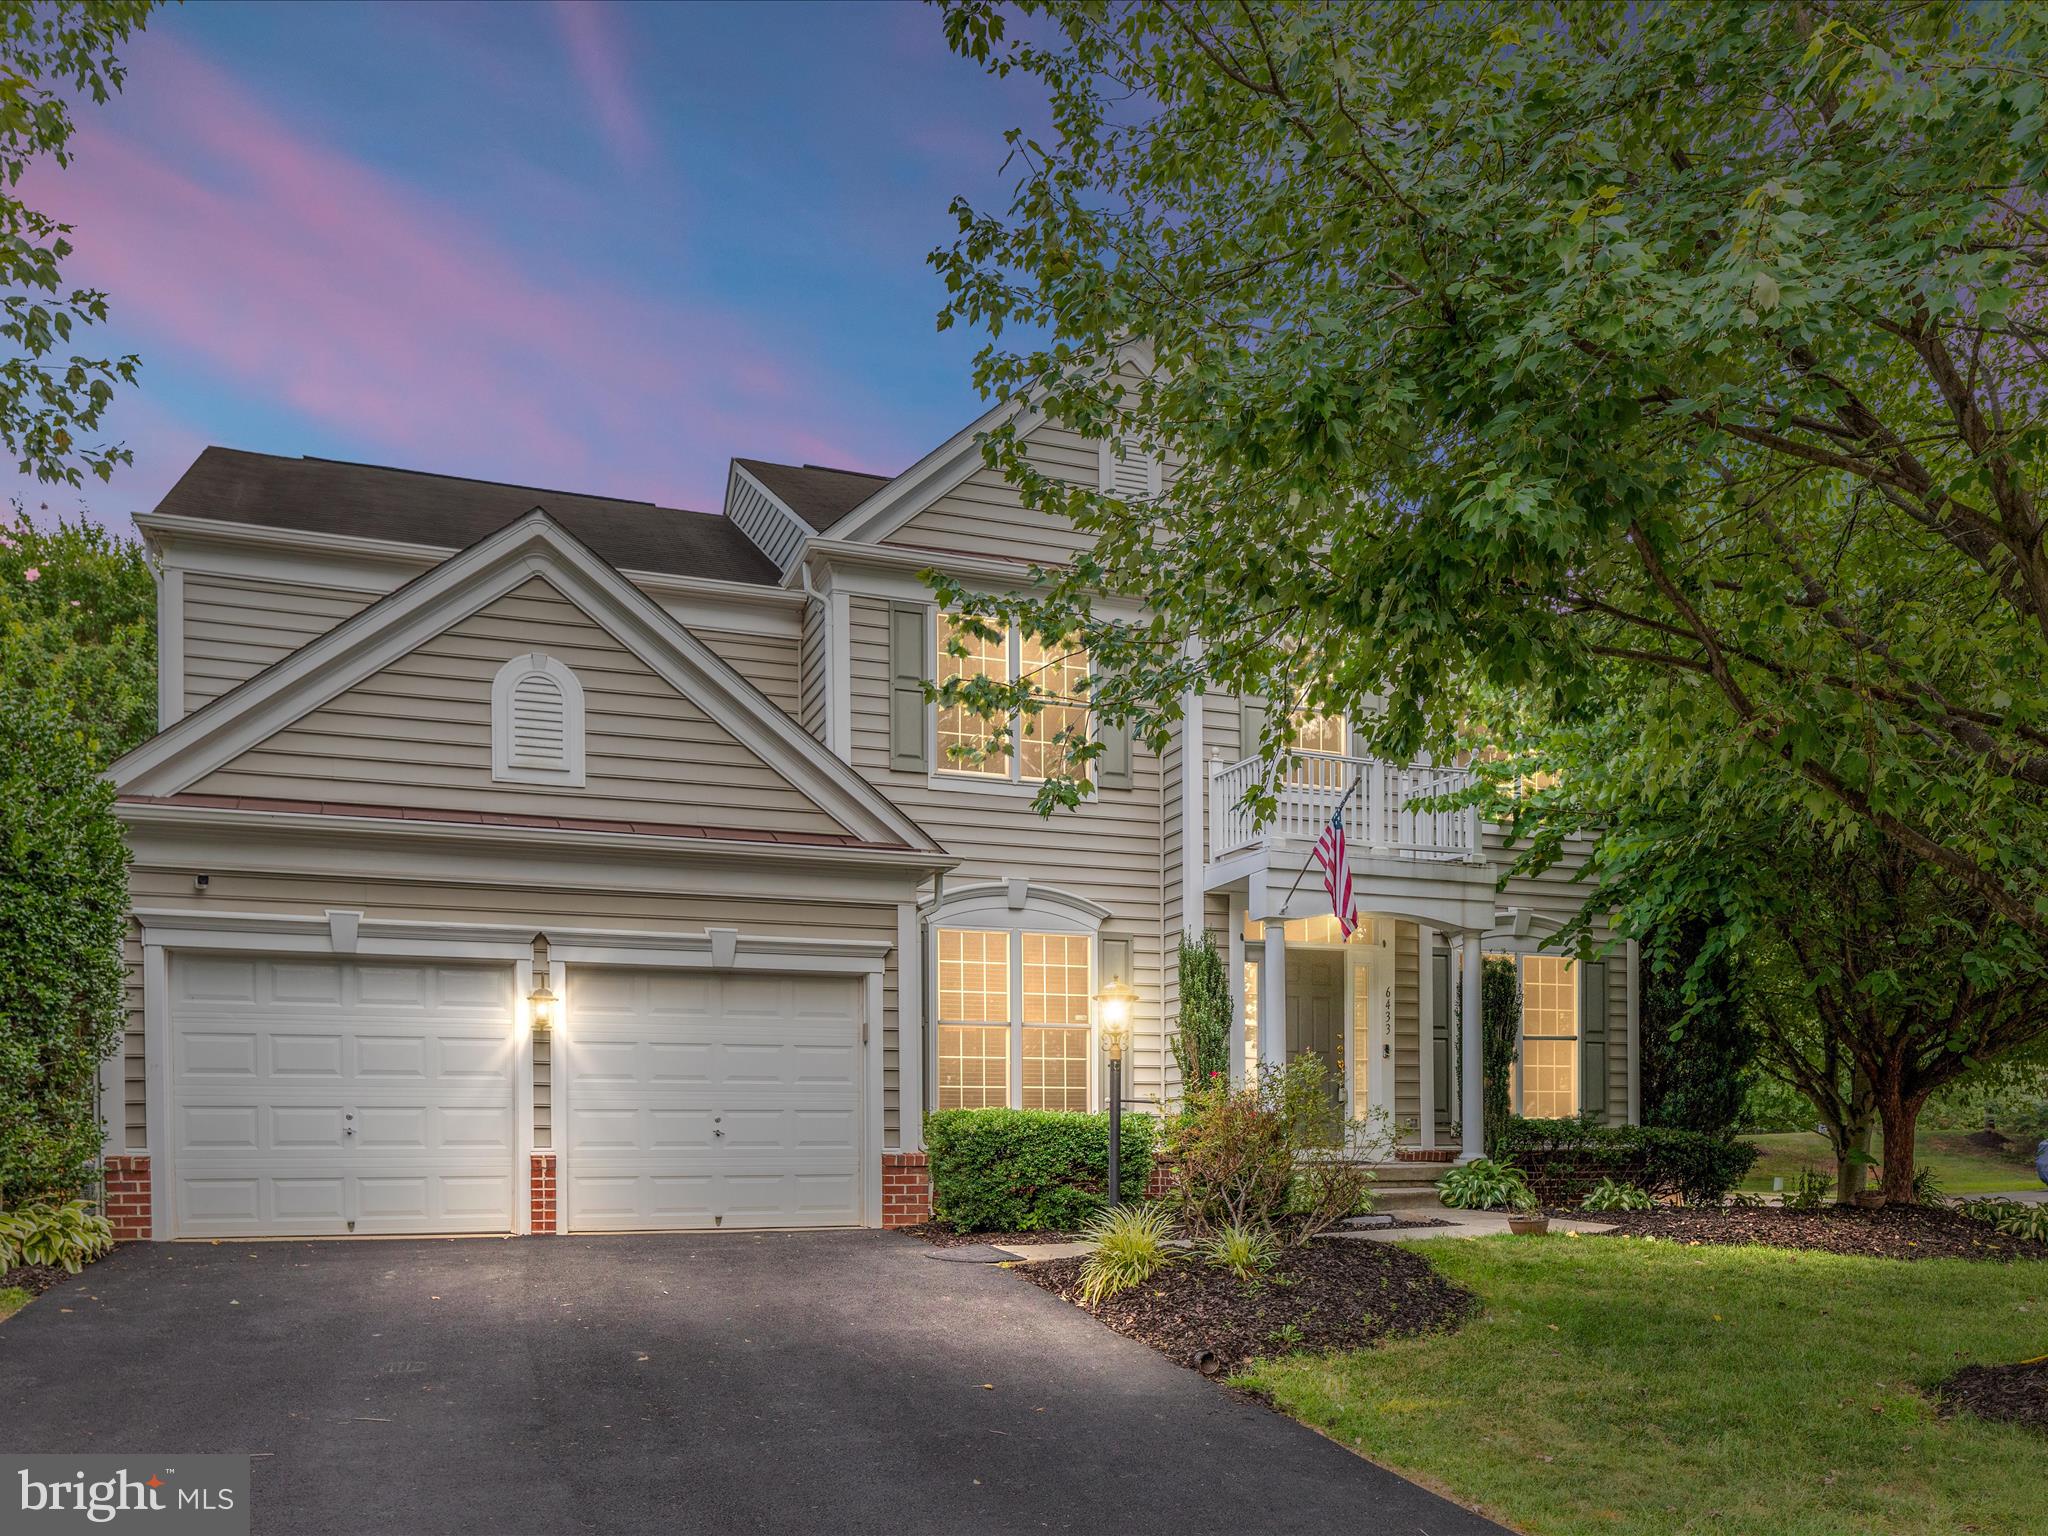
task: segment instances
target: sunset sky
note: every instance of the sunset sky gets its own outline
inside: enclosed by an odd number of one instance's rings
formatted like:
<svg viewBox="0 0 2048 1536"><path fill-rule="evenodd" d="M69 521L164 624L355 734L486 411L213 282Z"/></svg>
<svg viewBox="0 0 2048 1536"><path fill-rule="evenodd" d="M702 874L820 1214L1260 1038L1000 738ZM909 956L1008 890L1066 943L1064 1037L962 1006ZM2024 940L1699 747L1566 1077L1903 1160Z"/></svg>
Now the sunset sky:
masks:
<svg viewBox="0 0 2048 1536"><path fill-rule="evenodd" d="M951 237L950 197L999 192L1003 129L1044 116L1026 85L994 81L945 50L937 12L912 4L195 6L160 13L127 52L127 90L104 108L82 105L70 168L39 167L24 183L29 203L78 226L68 278L107 289L114 317L86 346L143 355L141 387L120 393L111 434L136 450L135 466L79 494L17 481L27 505L116 523L150 507L204 444L353 459L715 509L734 453L893 472L957 429L980 408L968 376L973 336L933 329L942 290L924 255Z"/></svg>

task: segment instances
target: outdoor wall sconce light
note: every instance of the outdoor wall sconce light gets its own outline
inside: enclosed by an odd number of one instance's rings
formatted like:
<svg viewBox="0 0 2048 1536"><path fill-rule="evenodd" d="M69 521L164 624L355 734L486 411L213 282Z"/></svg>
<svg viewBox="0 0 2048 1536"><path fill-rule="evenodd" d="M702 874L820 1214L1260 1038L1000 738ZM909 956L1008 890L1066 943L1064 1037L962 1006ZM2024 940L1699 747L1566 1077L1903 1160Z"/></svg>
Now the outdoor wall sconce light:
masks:
<svg viewBox="0 0 2048 1536"><path fill-rule="evenodd" d="M528 996L532 1031L536 1033L547 1033L553 1028L556 1004L558 999L543 980Z"/></svg>

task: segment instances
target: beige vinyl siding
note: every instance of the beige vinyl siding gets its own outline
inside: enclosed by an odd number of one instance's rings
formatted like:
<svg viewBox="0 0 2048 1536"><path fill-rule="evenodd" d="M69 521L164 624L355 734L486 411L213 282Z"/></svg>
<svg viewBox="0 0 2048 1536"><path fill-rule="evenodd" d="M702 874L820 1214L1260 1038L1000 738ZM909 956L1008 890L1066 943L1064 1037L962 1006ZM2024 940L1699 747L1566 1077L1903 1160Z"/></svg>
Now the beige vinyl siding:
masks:
<svg viewBox="0 0 2048 1536"><path fill-rule="evenodd" d="M1034 813L1025 790L891 770L888 742L888 605L881 599L855 596L850 611L852 765L963 863L945 877L949 890L984 880L1023 878L1097 901L1111 912L1102 934L1132 939L1134 980L1139 992L1131 1060L1132 1096L1155 1101L1164 1093L1167 1056L1161 1031L1164 911L1161 889L1161 815L1158 759L1140 746L1133 749L1133 789L1104 792L1074 811L1058 811L1048 820Z"/></svg>
<svg viewBox="0 0 2048 1536"><path fill-rule="evenodd" d="M1039 562L1065 563L1092 542L1089 537L1076 531L1068 520L1024 507L1016 490L1000 475L983 464L953 490L934 501L882 541L888 545ZM1035 467L1054 477L1095 487L1100 480L1100 454L1096 442L1052 423L1038 427L1026 440L1026 450Z"/></svg>
<svg viewBox="0 0 2048 1536"><path fill-rule="evenodd" d="M1393 948L1395 972L1394 1014L1393 1020L1394 1076L1392 1106L1397 1121L1419 1125L1421 1112L1420 1079L1421 1031L1419 973L1419 927L1410 921L1396 922Z"/></svg>
<svg viewBox="0 0 2048 1536"><path fill-rule="evenodd" d="M261 875L216 866L205 902L194 904L190 871L137 866L131 873L131 901L139 907L321 916L331 907L360 909L367 919L502 924L543 932L552 927L700 933L710 925L737 927L742 935L783 936L897 941L897 909L894 905L613 892L595 892ZM130 965L128 1026L123 1053L125 1145L139 1151L146 1143L140 944L131 927L127 948ZM884 975L884 1146L898 1144L897 956L892 948ZM536 1059L536 1131L551 1124L547 1077ZM574 1029L574 996L567 998L564 1028ZM223 851L222 866L232 865L232 852Z"/></svg>
<svg viewBox="0 0 2048 1536"><path fill-rule="evenodd" d="M785 635L732 632L690 625L690 632L788 715L794 717L798 709L799 687L798 635L794 627Z"/></svg>
<svg viewBox="0 0 2048 1536"><path fill-rule="evenodd" d="M536 578L453 626L190 787L195 793L645 821L831 833L845 830L542 579ZM540 649L573 669L586 695L587 788L494 783L491 776L491 697L494 674L513 655Z"/></svg>
<svg viewBox="0 0 2048 1536"><path fill-rule="evenodd" d="M183 579L184 709L190 713L364 609L381 594L302 584L253 580L188 572Z"/></svg>
<svg viewBox="0 0 2048 1536"><path fill-rule="evenodd" d="M828 627L825 602L814 598L806 601L803 612L799 674L799 699L796 713L800 724L821 743L827 740L826 720L828 677L827 655Z"/></svg>

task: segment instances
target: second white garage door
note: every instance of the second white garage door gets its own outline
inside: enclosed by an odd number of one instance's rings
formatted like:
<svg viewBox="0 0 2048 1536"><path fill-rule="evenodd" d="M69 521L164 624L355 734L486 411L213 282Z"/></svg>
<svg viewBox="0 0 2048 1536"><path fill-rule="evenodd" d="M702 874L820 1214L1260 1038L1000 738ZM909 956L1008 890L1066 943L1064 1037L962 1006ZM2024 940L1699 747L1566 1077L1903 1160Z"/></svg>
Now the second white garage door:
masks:
<svg viewBox="0 0 2048 1536"><path fill-rule="evenodd" d="M851 979L752 973L637 971L571 967L558 1077L566 1227L579 1231L856 1225L861 1220L861 987Z"/></svg>

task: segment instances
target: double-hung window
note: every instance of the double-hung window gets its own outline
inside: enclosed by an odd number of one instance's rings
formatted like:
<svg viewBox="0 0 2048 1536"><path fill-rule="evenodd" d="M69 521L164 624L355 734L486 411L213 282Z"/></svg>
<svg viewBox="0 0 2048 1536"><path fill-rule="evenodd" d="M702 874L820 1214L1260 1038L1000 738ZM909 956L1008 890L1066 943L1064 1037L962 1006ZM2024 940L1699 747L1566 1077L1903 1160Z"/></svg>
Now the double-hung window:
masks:
<svg viewBox="0 0 2048 1536"><path fill-rule="evenodd" d="M1010 715L1010 751L977 755L998 731L998 723L964 703L938 708L936 722L937 772L977 779L1032 783L1051 777L1064 762L1070 745L1085 737L1089 724L1082 686L1089 675L1088 653L1075 645L1047 643L1013 626L996 639L979 636L948 614L939 614L935 680L987 678L999 683L1026 682L1043 707Z"/></svg>
<svg viewBox="0 0 2048 1536"><path fill-rule="evenodd" d="M1079 1111L1089 1108L1092 1055L1092 937L1084 934L939 926L936 931L938 1107L942 1109L1001 1107Z"/></svg>
<svg viewBox="0 0 2048 1536"><path fill-rule="evenodd" d="M1518 966L1521 997L1521 1033L1519 1058L1511 1075L1511 1102L1516 1113L1531 1118L1571 1118L1578 1113L1581 1100L1579 1077L1581 1034L1579 1011L1579 978L1575 961L1569 956L1526 954L1512 957Z"/></svg>

